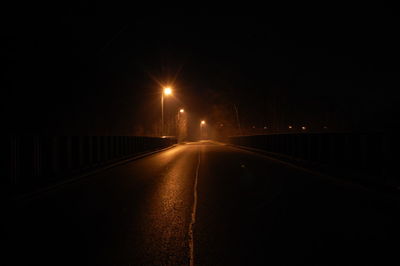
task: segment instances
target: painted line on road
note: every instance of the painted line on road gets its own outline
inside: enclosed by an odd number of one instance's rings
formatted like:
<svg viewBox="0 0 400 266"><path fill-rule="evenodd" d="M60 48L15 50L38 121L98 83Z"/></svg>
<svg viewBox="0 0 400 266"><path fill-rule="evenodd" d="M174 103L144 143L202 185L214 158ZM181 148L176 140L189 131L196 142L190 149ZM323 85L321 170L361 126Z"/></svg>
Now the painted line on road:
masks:
<svg viewBox="0 0 400 266"><path fill-rule="evenodd" d="M196 220L197 202L197 189L198 179L200 164L200 158L201 150L199 150L198 156L198 160L195 178L194 187L194 198L191 217L191 222L189 226L189 239L190 257L190 266L194 266L194 237L193 228Z"/></svg>

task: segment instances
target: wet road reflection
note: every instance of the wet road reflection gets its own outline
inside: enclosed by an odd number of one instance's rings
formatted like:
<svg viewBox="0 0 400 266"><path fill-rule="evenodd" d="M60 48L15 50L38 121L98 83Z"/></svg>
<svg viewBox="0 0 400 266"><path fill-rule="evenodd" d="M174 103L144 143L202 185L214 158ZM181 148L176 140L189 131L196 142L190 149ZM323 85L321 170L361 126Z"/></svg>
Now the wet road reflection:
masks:
<svg viewBox="0 0 400 266"><path fill-rule="evenodd" d="M195 265L288 265L321 263L325 265L370 263L376 263L393 259L397 260L397 245L392 245L399 237L399 204L397 200L387 198L377 193L332 180L327 180L260 155L213 142L204 141L185 144L102 172L78 182L47 193L32 201L17 205L10 209L5 224L6 231L3 241L6 245L5 254L17 264L35 265L83 264L130 265L189 265L192 256ZM195 194L198 203L193 210Z"/></svg>

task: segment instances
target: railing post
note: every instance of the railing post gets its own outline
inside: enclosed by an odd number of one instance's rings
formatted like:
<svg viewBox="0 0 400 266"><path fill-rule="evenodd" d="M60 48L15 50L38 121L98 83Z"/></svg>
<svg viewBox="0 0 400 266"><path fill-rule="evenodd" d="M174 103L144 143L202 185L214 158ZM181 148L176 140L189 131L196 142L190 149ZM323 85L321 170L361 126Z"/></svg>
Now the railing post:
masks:
<svg viewBox="0 0 400 266"><path fill-rule="evenodd" d="M19 183L19 173L20 175L19 168L20 162L19 151L20 141L18 137L11 137L10 142L10 177L11 181L10 183L15 185Z"/></svg>
<svg viewBox="0 0 400 266"><path fill-rule="evenodd" d="M39 179L42 175L42 169L41 165L42 159L42 149L39 137L34 137L33 140L33 175L35 179Z"/></svg>

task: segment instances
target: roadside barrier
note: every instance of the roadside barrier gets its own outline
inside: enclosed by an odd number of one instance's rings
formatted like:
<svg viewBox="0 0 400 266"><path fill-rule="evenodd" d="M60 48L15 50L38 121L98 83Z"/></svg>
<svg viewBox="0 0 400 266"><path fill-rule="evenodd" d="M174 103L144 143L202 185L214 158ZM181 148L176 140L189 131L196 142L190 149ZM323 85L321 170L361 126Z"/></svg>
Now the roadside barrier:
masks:
<svg viewBox="0 0 400 266"><path fill-rule="evenodd" d="M165 148L176 143L176 139L172 138L143 137L131 136L22 136L8 136L1 139L1 165L0 170L3 189L7 190L7 194L13 193L13 191L26 187L30 189L65 180L71 177L121 160L128 159L139 154Z"/></svg>
<svg viewBox="0 0 400 266"><path fill-rule="evenodd" d="M341 132L337 133L297 133L243 136L234 136L229 138L229 143L235 145L256 148L271 153L283 155L289 159L305 163L309 166L317 168L329 173L350 176L357 180L372 183L398 187L400 184L400 178L398 178L395 169L396 163L394 158L396 153L398 144L393 132L374 132L358 133Z"/></svg>

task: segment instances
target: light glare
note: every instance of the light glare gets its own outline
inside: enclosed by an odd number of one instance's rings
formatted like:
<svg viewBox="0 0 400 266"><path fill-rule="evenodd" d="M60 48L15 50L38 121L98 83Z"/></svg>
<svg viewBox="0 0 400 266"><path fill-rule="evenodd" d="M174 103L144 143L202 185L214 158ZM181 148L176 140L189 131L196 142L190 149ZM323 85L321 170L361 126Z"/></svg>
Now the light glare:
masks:
<svg viewBox="0 0 400 266"><path fill-rule="evenodd" d="M172 94L172 92L171 88L167 87L169 88L165 88L164 90L164 94L166 95L168 95Z"/></svg>

